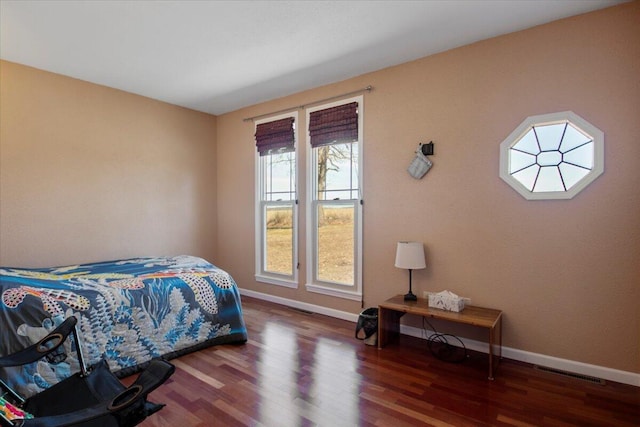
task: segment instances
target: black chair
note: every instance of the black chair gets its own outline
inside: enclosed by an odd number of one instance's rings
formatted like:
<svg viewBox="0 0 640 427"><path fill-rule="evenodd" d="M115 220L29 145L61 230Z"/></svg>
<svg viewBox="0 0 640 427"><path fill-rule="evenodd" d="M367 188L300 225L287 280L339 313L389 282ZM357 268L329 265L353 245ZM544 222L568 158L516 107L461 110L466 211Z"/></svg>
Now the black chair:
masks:
<svg viewBox="0 0 640 427"><path fill-rule="evenodd" d="M71 333L80 366L80 371L45 390L26 399L21 396L0 379L0 387L2 394L1 402L6 402L32 415L30 419L11 419L0 411L0 424L6 427L47 427L70 426L97 427L135 426L147 417L163 408L165 404L157 404L147 401L147 395L168 379L173 373L175 369L173 365L162 359L153 359L130 387L125 387L110 370L105 359L89 368L85 365L76 328L76 318L72 316L68 318L58 327L37 343L19 352L0 358L0 368L23 365L35 362L44 357L51 363L58 363L66 358L62 344Z"/></svg>

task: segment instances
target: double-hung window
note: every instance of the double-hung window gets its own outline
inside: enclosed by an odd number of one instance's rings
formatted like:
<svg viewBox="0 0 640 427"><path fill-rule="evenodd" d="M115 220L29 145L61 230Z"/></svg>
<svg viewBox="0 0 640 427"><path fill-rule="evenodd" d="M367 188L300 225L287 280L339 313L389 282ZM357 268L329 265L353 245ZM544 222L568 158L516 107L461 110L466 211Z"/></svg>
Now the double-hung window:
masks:
<svg viewBox="0 0 640 427"><path fill-rule="evenodd" d="M363 96L353 98L307 109L308 140L307 145L308 184L307 201L307 289L311 291L361 301L362 291L362 151Z"/></svg>
<svg viewBox="0 0 640 427"><path fill-rule="evenodd" d="M257 151L256 162L256 208L256 280L289 287L297 287L297 273L298 269L297 242L296 147L297 135L296 124L298 116L296 112L257 121L255 134Z"/></svg>

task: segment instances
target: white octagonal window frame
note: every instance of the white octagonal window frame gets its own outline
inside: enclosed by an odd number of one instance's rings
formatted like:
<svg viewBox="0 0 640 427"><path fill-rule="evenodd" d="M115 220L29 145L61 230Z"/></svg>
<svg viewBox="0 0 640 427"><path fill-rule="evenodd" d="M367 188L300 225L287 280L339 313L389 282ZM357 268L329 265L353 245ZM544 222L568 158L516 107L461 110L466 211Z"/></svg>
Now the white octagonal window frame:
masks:
<svg viewBox="0 0 640 427"><path fill-rule="evenodd" d="M604 172L604 133L599 129L571 111L566 111L528 117L500 144L500 177L515 190L528 200L563 199L571 199Z"/></svg>

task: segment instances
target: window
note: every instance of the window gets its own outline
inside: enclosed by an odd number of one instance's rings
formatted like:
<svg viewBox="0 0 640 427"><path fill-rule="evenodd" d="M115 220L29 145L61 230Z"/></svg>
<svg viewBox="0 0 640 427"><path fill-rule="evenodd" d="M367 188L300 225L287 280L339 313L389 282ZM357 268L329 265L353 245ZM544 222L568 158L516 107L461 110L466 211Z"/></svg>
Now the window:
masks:
<svg viewBox="0 0 640 427"><path fill-rule="evenodd" d="M257 153L256 172L256 280L289 287L297 287L297 233L296 150L297 132L296 128L297 112L286 115L274 117L256 122L256 139Z"/></svg>
<svg viewBox="0 0 640 427"><path fill-rule="evenodd" d="M361 201L362 187L362 125L363 119L362 96L307 109L308 148L307 257L307 289L311 291L360 301L362 293L362 205Z"/></svg>
<svg viewBox="0 0 640 427"><path fill-rule="evenodd" d="M574 113L565 112L529 117L502 142L500 150L500 177L528 200L551 199L569 199L573 197L603 173L604 153L604 135L601 131Z"/></svg>

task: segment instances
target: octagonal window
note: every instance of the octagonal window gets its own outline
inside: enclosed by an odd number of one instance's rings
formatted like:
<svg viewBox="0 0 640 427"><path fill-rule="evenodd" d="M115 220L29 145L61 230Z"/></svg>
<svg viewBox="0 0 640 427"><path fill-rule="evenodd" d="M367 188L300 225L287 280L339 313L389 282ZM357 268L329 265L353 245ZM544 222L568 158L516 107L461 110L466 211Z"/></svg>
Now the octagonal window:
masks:
<svg viewBox="0 0 640 427"><path fill-rule="evenodd" d="M603 172L604 154L604 133L571 111L529 117L524 121L500 144L500 177L528 200L551 199L570 199L583 189Z"/></svg>

